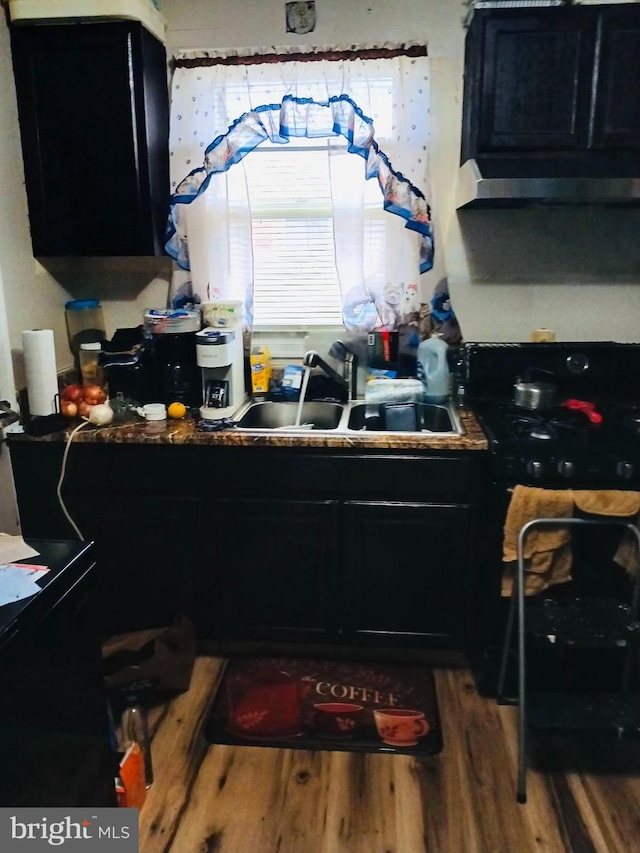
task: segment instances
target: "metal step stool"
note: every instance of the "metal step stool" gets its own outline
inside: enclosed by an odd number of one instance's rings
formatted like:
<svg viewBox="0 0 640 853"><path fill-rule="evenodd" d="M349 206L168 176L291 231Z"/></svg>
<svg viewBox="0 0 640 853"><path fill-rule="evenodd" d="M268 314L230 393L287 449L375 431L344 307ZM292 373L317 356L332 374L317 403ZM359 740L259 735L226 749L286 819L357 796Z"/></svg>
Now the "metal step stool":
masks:
<svg viewBox="0 0 640 853"><path fill-rule="evenodd" d="M637 570L629 602L600 598L576 598L557 601L538 597L524 598L524 542L531 529L542 526L615 526L632 532L640 556L640 533L633 523L617 520L539 518L524 524L519 533L517 552L517 569L514 580L502 654L497 693L499 702L504 695L508 663L512 655L513 635L517 612L517 642L515 652L517 667L518 747L517 752L517 802L526 804L526 730L528 724L546 728L609 729L621 736L626 731L640 731L640 695L629 693L634 649L640 642L640 623L637 618L640 599L640 566ZM551 648L571 646L582 648L618 648L625 651L620 690L615 694L605 693L538 693L527 699L527 641L547 641Z"/></svg>

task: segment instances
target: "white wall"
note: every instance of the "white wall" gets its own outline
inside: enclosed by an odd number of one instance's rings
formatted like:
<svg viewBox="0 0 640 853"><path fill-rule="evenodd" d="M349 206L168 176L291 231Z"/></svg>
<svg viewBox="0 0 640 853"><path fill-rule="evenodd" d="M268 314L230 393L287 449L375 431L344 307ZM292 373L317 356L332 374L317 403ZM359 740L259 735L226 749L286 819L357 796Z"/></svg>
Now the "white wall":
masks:
<svg viewBox="0 0 640 853"><path fill-rule="evenodd" d="M427 277L426 294L445 273L466 340L526 340L535 327L555 328L559 340L596 339L640 341L640 211L630 210L544 208L495 211L482 210L456 211L452 203L459 160L463 82L464 20L468 4L460 0L316 0L317 26L313 33L301 36L286 33L284 0L163 0L160 7L168 23L167 44L169 52L180 47L254 47L314 44L348 46L355 44L411 41L428 43L432 75L432 195L437 244L437 266Z"/></svg>
<svg viewBox="0 0 640 853"><path fill-rule="evenodd" d="M8 344L18 368L16 378L19 386L21 357L21 330L39 327L53 328L57 346L62 357L66 348L65 341L64 317L58 306L65 301L65 292L34 260L31 247L15 94L8 32L4 19L0 23L0 78L4 81L0 91L0 183L2 189L2 202L0 206L0 271L9 336ZM2 394L12 395L14 388L8 389L5 383L10 382L10 367L6 362L6 340L0 354L3 383Z"/></svg>

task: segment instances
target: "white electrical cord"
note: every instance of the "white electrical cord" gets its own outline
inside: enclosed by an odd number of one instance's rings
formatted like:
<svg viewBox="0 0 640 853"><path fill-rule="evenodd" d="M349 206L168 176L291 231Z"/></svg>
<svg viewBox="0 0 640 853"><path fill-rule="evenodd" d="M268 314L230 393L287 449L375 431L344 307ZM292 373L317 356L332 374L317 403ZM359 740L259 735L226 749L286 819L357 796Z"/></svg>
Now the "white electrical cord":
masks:
<svg viewBox="0 0 640 853"><path fill-rule="evenodd" d="M60 477L58 481L56 492L60 506L66 518L73 528L80 540L83 540L84 538L80 530L71 517L63 500L61 493L61 489L65 475L68 455L72 441L78 431L91 423L87 420L85 420L73 429L68 436L63 456Z"/></svg>

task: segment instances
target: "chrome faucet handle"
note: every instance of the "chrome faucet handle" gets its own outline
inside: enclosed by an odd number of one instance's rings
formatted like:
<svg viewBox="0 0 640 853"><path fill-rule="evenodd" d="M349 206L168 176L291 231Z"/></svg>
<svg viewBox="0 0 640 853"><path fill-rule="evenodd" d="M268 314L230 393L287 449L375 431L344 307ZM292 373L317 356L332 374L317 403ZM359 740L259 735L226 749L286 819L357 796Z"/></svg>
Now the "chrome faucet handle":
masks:
<svg viewBox="0 0 640 853"><path fill-rule="evenodd" d="M331 346L329 350L329 355L344 362L350 362L357 358L357 357L353 350L341 340L336 340Z"/></svg>

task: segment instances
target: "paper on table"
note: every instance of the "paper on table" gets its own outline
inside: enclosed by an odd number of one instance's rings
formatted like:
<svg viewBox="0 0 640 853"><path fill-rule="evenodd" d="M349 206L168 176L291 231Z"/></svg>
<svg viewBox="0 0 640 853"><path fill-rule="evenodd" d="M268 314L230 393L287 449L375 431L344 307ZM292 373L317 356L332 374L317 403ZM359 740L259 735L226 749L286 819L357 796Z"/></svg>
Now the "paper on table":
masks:
<svg viewBox="0 0 640 853"><path fill-rule="evenodd" d="M0 606L18 601L35 594L42 589L35 581L50 570L43 567L2 564L0 568Z"/></svg>
<svg viewBox="0 0 640 853"><path fill-rule="evenodd" d="M27 557L38 556L39 552L35 550L26 544L22 536L4 533L0 533L0 564L8 563L23 559Z"/></svg>

